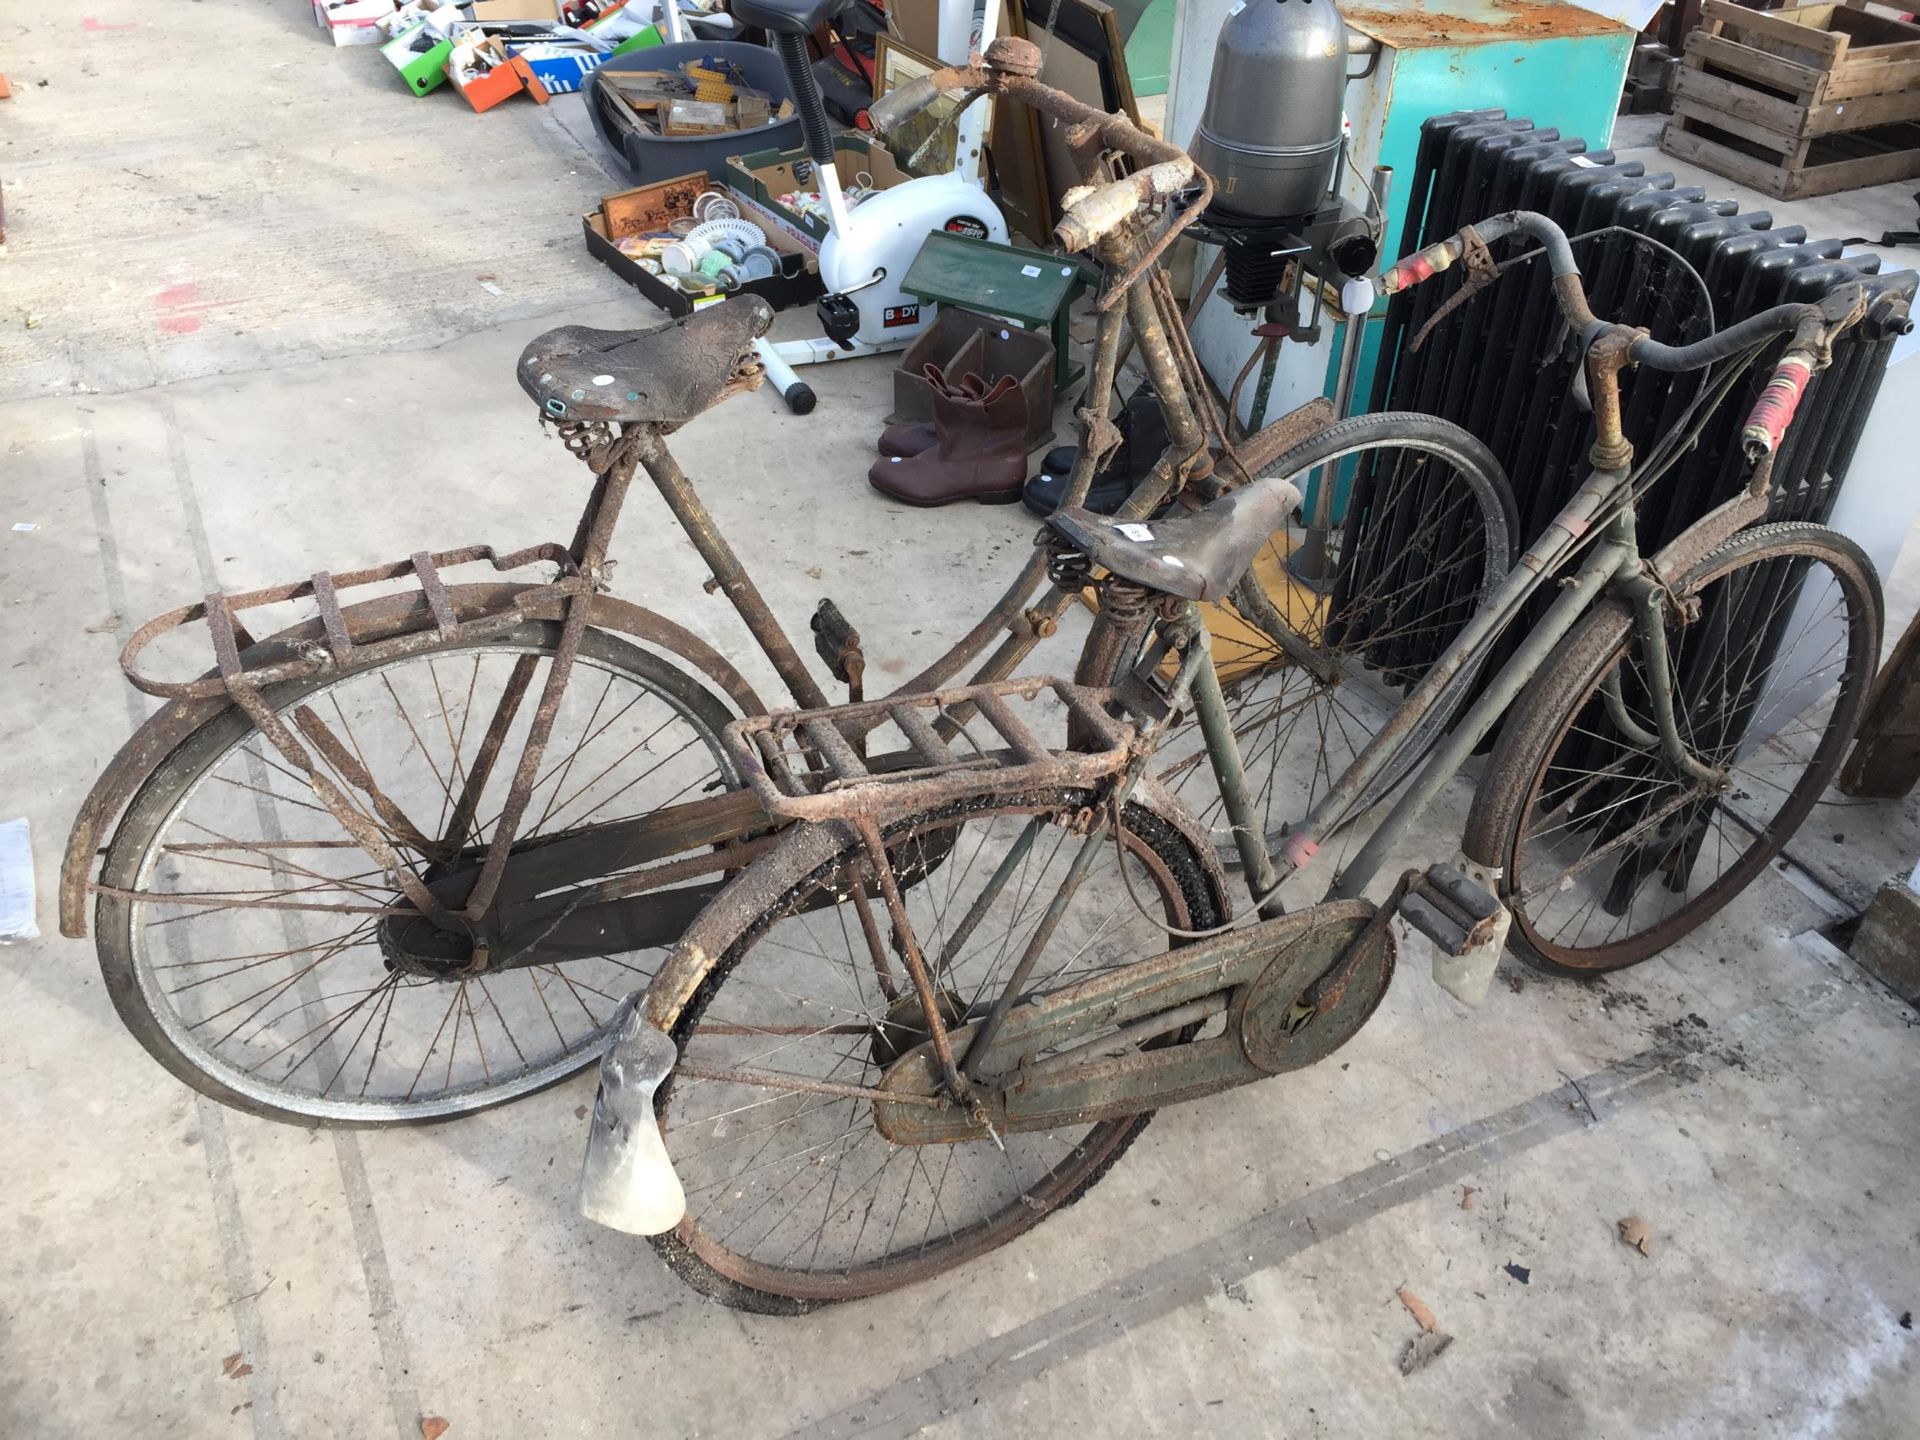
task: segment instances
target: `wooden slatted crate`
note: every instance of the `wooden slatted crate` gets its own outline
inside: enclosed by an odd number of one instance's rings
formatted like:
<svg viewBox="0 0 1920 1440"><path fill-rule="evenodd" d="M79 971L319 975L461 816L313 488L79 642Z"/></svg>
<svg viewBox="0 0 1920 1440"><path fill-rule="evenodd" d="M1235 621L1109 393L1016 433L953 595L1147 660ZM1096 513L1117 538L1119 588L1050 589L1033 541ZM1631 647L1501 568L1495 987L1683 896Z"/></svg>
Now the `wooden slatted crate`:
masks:
<svg viewBox="0 0 1920 1440"><path fill-rule="evenodd" d="M1812 5L1768 13L1747 10L1724 0L1705 0L1701 25L1688 39L1677 84L1673 118L1662 133L1662 150L1779 198L1813 196L1920 176L1920 27L1867 12L1864 0Z"/></svg>

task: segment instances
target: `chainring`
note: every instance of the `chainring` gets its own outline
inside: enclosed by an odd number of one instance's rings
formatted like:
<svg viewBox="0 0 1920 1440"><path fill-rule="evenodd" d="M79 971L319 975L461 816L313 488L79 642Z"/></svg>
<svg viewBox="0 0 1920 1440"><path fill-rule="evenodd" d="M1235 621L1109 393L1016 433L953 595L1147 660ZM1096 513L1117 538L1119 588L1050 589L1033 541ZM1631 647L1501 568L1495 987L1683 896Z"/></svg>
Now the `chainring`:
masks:
<svg viewBox="0 0 1920 1440"><path fill-rule="evenodd" d="M1373 934L1347 983L1332 1006L1308 1011L1296 1005L1292 1023L1262 1026L1258 1042L1259 1056L1255 1063L1270 1075L1301 1069L1325 1059L1350 1041L1369 1020L1389 989L1395 968L1396 950L1391 925L1372 926Z"/></svg>

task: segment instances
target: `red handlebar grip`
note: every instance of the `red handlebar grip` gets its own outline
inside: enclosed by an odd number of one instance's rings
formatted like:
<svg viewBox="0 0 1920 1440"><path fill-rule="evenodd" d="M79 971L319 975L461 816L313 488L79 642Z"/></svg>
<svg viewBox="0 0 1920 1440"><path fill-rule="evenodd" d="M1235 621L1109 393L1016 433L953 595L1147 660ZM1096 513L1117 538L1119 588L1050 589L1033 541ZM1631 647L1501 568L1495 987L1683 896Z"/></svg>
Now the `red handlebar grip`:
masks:
<svg viewBox="0 0 1920 1440"><path fill-rule="evenodd" d="M1798 405L1812 377L1813 367L1810 359L1790 353L1780 361L1755 404L1742 431L1742 443L1750 458L1756 460L1776 450L1793 418Z"/></svg>

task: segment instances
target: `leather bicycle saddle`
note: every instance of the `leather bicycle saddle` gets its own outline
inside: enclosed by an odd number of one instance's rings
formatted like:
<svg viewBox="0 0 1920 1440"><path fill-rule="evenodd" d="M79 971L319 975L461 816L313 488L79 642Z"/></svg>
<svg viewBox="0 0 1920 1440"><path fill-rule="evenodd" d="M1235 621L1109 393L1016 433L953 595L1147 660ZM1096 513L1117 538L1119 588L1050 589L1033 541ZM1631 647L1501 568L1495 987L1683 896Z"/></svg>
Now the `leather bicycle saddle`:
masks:
<svg viewBox="0 0 1920 1440"><path fill-rule="evenodd" d="M759 387L762 377L752 343L769 329L774 312L761 297L747 296L703 308L686 317L647 331L613 331L570 325L545 332L526 347L517 368L520 384L552 419L680 426L734 393Z"/></svg>
<svg viewBox="0 0 1920 1440"><path fill-rule="evenodd" d="M1299 502L1298 490L1284 477L1270 477L1226 494L1198 511L1144 522L1123 522L1076 508L1058 510L1045 522L1097 565L1122 578L1163 593L1198 601L1216 601L1227 595L1251 567L1254 558L1285 521L1287 511Z"/></svg>

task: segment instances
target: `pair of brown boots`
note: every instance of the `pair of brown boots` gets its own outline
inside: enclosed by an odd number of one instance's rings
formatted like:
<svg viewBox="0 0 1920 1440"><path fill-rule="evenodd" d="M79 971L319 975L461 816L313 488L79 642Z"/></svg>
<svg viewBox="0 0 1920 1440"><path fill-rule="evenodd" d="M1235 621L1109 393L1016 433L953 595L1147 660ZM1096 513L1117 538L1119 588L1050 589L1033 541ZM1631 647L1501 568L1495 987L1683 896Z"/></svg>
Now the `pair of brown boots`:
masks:
<svg viewBox="0 0 1920 1440"><path fill-rule="evenodd" d="M869 483L883 494L912 506L938 506L969 498L994 505L1019 501L1026 478L1028 412L1017 378L1005 375L989 389L982 377L970 373L952 385L938 366L928 363L924 373L933 393L933 424L895 425L883 432L878 445L882 456L869 471Z"/></svg>

